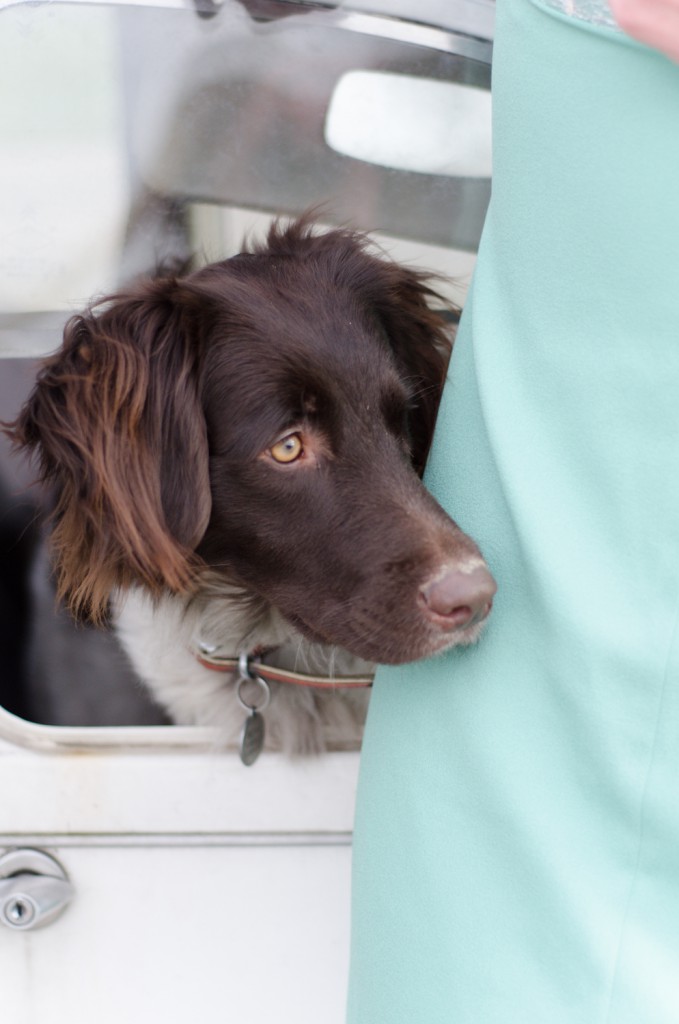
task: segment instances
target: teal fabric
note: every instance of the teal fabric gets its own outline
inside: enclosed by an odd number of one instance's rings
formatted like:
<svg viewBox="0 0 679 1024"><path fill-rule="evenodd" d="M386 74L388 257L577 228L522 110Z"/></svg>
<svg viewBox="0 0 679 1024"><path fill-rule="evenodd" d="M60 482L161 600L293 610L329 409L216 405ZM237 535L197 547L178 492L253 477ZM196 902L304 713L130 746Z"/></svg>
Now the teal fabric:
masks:
<svg viewBox="0 0 679 1024"><path fill-rule="evenodd" d="M585 26L525 0L499 0L494 76L494 186L473 287L457 344L428 474L428 485L457 521L479 542L500 585L491 621L479 644L418 665L380 671L370 712L362 762L355 837L352 963L348 1019L351 1024L671 1024L679 1022L679 168L679 66L614 32Z"/></svg>

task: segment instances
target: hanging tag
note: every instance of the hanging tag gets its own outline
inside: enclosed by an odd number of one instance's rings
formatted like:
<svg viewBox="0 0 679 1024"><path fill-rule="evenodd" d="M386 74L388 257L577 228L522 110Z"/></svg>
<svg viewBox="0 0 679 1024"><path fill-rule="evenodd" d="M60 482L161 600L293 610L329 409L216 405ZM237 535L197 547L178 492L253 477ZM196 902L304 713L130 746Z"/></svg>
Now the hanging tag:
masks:
<svg viewBox="0 0 679 1024"><path fill-rule="evenodd" d="M256 710L252 710L245 720L241 733L240 746L240 759L245 766L251 766L258 758L264 745L265 729L264 717Z"/></svg>
<svg viewBox="0 0 679 1024"><path fill-rule="evenodd" d="M258 758L263 748L265 736L265 726L263 714L269 703L271 694L269 685L265 680L251 671L247 653L242 653L239 658L238 681L236 687L236 697L241 706L249 713L244 723L240 740L240 759L245 766L251 766ZM256 703L246 700L246 691L248 687L252 688L254 683L259 699Z"/></svg>

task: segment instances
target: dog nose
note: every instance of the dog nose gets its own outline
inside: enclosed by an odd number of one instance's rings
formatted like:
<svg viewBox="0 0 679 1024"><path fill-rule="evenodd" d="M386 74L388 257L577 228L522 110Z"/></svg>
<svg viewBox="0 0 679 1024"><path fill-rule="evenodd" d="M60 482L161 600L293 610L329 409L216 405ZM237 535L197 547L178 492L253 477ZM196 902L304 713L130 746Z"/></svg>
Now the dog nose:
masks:
<svg viewBox="0 0 679 1024"><path fill-rule="evenodd" d="M493 578L484 566L479 565L467 571L448 564L420 588L420 595L426 615L440 627L450 631L467 627L480 622L489 614L497 586Z"/></svg>

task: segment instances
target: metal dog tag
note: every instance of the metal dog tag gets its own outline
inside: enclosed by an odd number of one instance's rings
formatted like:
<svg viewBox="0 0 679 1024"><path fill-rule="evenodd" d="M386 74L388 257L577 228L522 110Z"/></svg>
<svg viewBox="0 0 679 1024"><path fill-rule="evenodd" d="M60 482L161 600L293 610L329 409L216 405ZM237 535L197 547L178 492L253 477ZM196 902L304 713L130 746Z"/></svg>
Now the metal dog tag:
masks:
<svg viewBox="0 0 679 1024"><path fill-rule="evenodd" d="M241 706L249 713L244 723L241 734L240 751L241 762L246 766L251 766L257 759L263 748L265 736L265 727L263 713L268 706L271 695L270 688L266 680L252 671L250 667L250 659L246 652L242 652L239 657L238 681L236 687L236 697ZM246 692L253 689L253 685L259 699L255 703L246 699Z"/></svg>
<svg viewBox="0 0 679 1024"><path fill-rule="evenodd" d="M264 717L256 710L252 710L246 719L243 726L240 743L240 759L245 766L251 766L258 758L264 745L265 729Z"/></svg>

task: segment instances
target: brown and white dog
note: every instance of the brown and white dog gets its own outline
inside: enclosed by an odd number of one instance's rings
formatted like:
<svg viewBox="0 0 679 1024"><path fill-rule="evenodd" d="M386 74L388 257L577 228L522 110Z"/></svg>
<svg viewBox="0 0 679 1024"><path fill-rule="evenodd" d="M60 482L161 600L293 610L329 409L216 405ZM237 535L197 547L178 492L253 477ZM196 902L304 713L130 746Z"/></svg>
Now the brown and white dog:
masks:
<svg viewBox="0 0 679 1024"><path fill-rule="evenodd" d="M53 542L61 592L76 614L102 621L111 600L117 631L137 672L177 723L218 725L230 741L243 723L232 679L204 664L206 653L266 652L276 665L339 676L369 670L373 662L405 663L478 638L496 587L474 542L460 530L424 488L420 478L429 446L450 350L446 321L427 304L433 294L426 275L372 254L365 238L343 229L320 233L304 218L286 227L273 226L264 245L185 276L152 279L98 304L68 323L62 348L46 362L13 431L16 442L39 453L43 476L57 493ZM275 684L267 716L272 745L297 753L358 739L365 701L363 695Z"/></svg>

